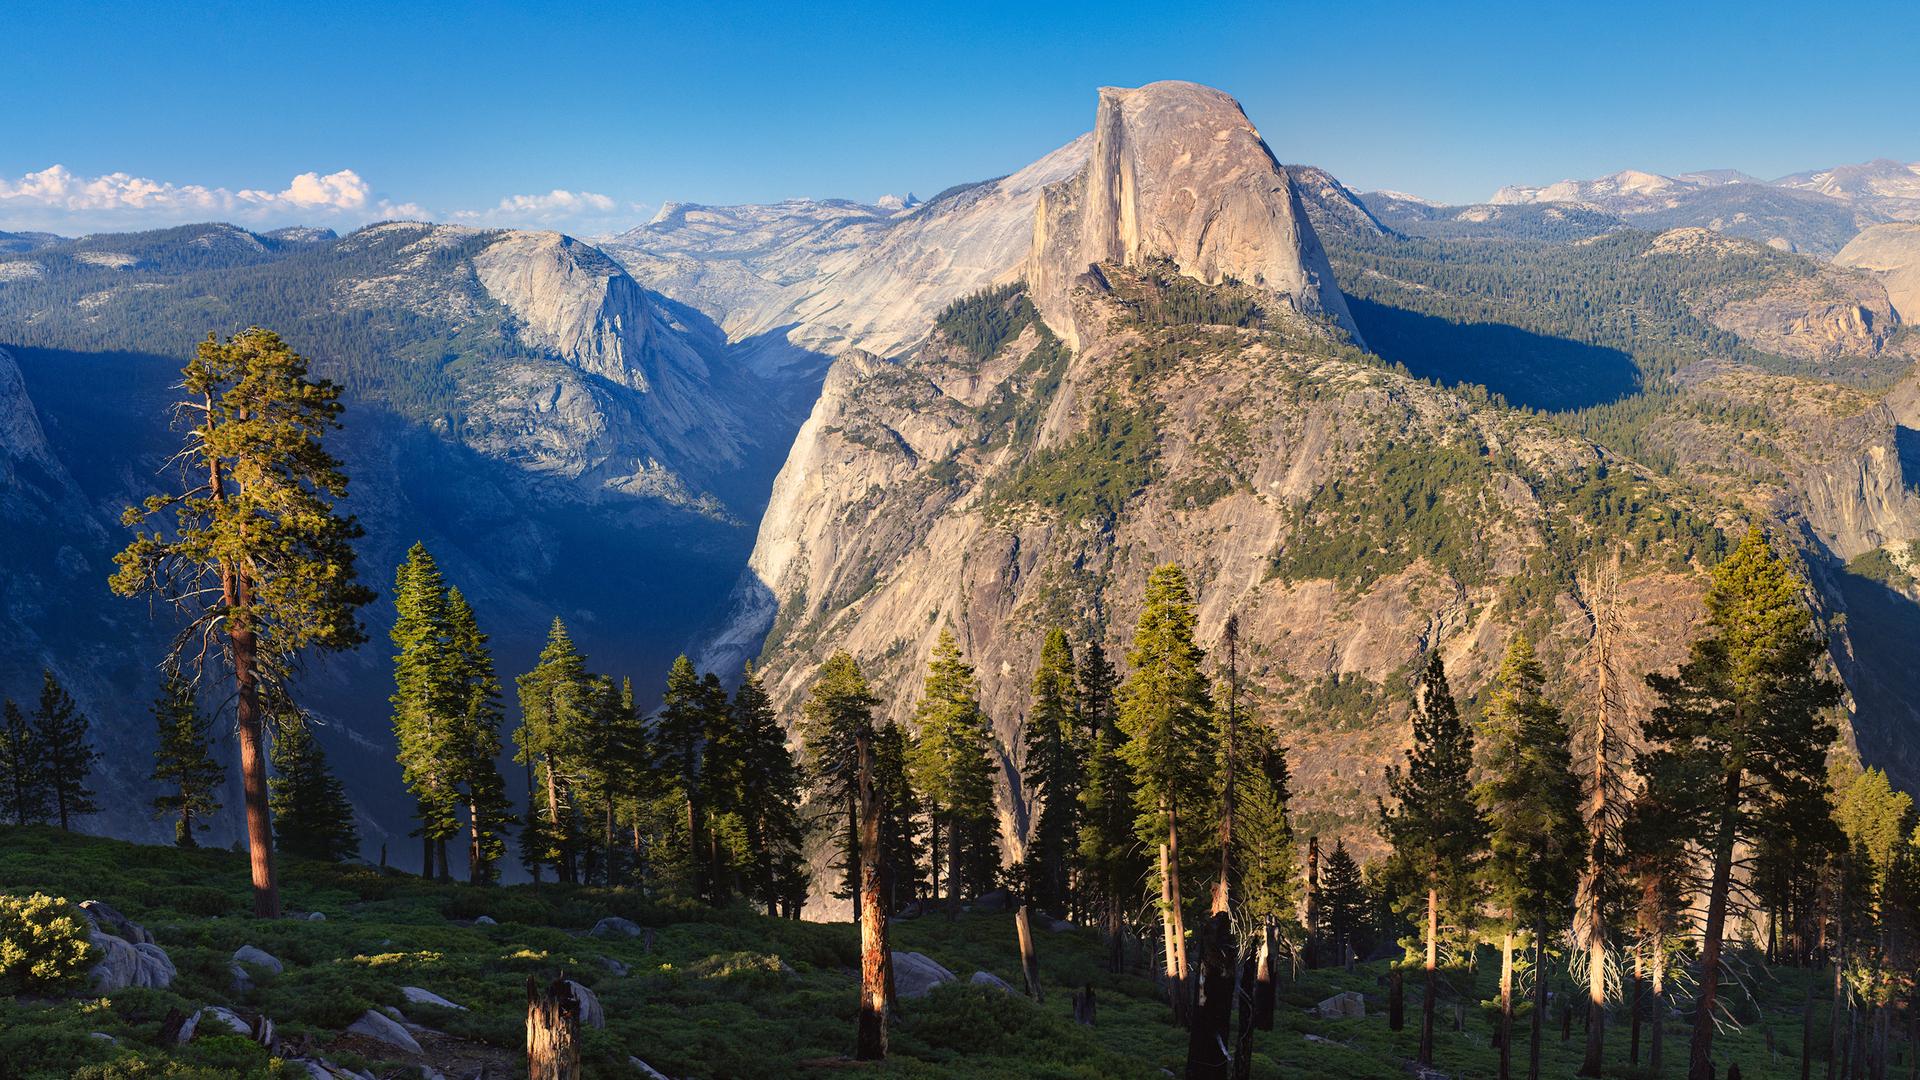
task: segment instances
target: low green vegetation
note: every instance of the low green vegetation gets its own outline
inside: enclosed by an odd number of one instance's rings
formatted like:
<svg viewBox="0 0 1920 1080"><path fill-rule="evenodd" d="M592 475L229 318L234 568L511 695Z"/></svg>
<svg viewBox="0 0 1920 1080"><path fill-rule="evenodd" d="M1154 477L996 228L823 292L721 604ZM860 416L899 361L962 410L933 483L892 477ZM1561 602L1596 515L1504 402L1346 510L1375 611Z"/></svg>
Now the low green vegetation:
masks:
<svg viewBox="0 0 1920 1080"><path fill-rule="evenodd" d="M1128 501L1144 489L1155 474L1158 429L1150 411L1111 395L1095 400L1084 432L1063 444L1037 453L996 486L990 495L991 505L1003 511L1024 505L1042 507L1072 521L1091 519L1110 522L1118 516Z"/></svg>
<svg viewBox="0 0 1920 1080"><path fill-rule="evenodd" d="M1287 540L1272 558L1271 574L1290 580L1322 578L1348 583L1370 581L1396 573L1424 557L1466 581L1477 581L1486 573L1484 545L1478 542L1485 492L1493 466L1483 449L1464 444L1431 447L1388 440L1353 467L1342 471L1295 509Z"/></svg>

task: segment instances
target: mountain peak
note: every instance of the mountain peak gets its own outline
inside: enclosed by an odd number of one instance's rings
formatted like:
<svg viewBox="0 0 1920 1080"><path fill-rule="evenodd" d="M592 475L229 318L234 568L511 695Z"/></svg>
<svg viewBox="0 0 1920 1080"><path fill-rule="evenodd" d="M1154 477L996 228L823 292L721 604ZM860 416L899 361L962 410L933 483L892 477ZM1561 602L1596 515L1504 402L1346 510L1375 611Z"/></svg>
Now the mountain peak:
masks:
<svg viewBox="0 0 1920 1080"><path fill-rule="evenodd" d="M1078 342L1069 304L1072 285L1091 265L1106 262L1133 265L1160 258L1171 260L1181 274L1213 284L1232 278L1280 297L1302 312L1327 315L1358 336L1325 254L1302 209L1294 183L1231 95L1191 82L1166 81L1135 88L1101 87L1089 161L1075 176L1046 188L1036 217L1027 274L1035 303L1050 327L1070 342Z"/></svg>

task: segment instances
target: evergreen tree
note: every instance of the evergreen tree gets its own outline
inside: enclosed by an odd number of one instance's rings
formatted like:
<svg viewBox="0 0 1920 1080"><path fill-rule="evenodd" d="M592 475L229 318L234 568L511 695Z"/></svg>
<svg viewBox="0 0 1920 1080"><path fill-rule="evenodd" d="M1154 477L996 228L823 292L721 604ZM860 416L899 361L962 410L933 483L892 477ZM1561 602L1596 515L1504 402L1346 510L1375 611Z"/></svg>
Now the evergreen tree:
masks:
<svg viewBox="0 0 1920 1080"><path fill-rule="evenodd" d="M330 772L323 749L314 738L307 722L296 714L277 721L271 752L270 806L274 817L276 846L281 852L310 859L339 862L357 855L358 843L352 808L345 795L342 783Z"/></svg>
<svg viewBox="0 0 1920 1080"><path fill-rule="evenodd" d="M800 814L801 779L797 764L787 745L785 731L773 709L758 674L748 662L731 704L734 729L739 735L740 811L748 837L747 860L744 869L747 895L764 906L769 916L781 915L783 903L792 906L791 914L798 915L798 904L791 902L795 895L805 896L804 828Z"/></svg>
<svg viewBox="0 0 1920 1080"><path fill-rule="evenodd" d="M860 901L858 740L873 735L873 710L878 703L853 657L842 649L827 657L804 703L800 728L807 776L814 800L828 806L836 863L844 874L839 896L855 899L857 913Z"/></svg>
<svg viewBox="0 0 1920 1080"><path fill-rule="evenodd" d="M1076 673L1073 653L1064 630L1056 626L1047 632L1033 679L1025 735L1026 781L1030 798L1038 800L1039 811L1033 824L1026 875L1031 900L1046 910L1064 914L1073 912L1071 867L1078 840L1082 765L1089 750L1078 711Z"/></svg>
<svg viewBox="0 0 1920 1080"><path fill-rule="evenodd" d="M221 808L216 794L225 777L224 769L212 756L210 721L197 707L195 692L190 682L177 670L168 673L160 694L152 707L156 722L158 741L152 778L165 792L152 802L156 813L176 817L176 845L187 848L197 847L194 830L207 828L204 819Z"/></svg>
<svg viewBox="0 0 1920 1080"><path fill-rule="evenodd" d="M1839 701L1839 688L1821 669L1828 648L1803 600L1806 586L1785 558L1775 553L1767 536L1755 527L1714 571L1706 596L1708 627L1676 674L1647 676L1660 701L1644 728L1649 747L1640 771L1674 785L1663 794L1674 811L1684 814L1709 846L1711 870L1688 1080L1707 1080L1710 1074L1721 951L1731 894L1734 851L1767 800L1824 784L1824 756L1836 733L1824 712Z"/></svg>
<svg viewBox="0 0 1920 1080"><path fill-rule="evenodd" d="M926 801L931 824L930 842L936 896L943 853L946 867L946 895L950 906L957 905L964 890L981 891L991 886L1000 866L999 840L993 788L994 761L990 755L990 732L979 702L975 671L964 660L949 628L943 627L929 663L920 700L915 711L916 732L910 763L913 786Z"/></svg>
<svg viewBox="0 0 1920 1080"><path fill-rule="evenodd" d="M1110 970L1120 971L1123 960L1123 931L1128 915L1138 901L1146 869L1134 827L1136 797L1131 773L1120 753L1126 739L1118 727L1115 695L1116 677L1097 641L1088 645L1079 670L1080 714L1092 733L1080 798L1078 853L1086 899L1099 915L1108 944Z"/></svg>
<svg viewBox="0 0 1920 1080"><path fill-rule="evenodd" d="M1569 914L1587 837L1579 808L1580 788L1572 769L1568 729L1559 710L1544 695L1545 675L1526 636L1515 635L1500 669L1483 724L1486 777L1474 791L1488 825L1489 853L1484 870L1496 923L1490 928L1501 951L1501 1080L1510 1075L1513 1004L1514 941L1517 935L1530 932L1534 938L1536 992L1543 996L1547 929ZM1546 1003L1541 995L1533 1012L1529 1076L1538 1076L1541 1028Z"/></svg>
<svg viewBox="0 0 1920 1080"><path fill-rule="evenodd" d="M708 894L702 867L710 855L704 839L704 794L700 780L701 745L711 724L712 700L691 660L683 654L671 666L662 706L653 729L659 753L658 764L674 785L674 794L682 803L684 829L675 846L685 848L687 880L695 896Z"/></svg>
<svg viewBox="0 0 1920 1080"><path fill-rule="evenodd" d="M561 882L578 882L576 859L581 846L581 829L576 810L574 786L582 767L594 703L591 680L585 668L585 659L574 645L562 620L555 618L535 668L517 679L522 721L515 734L516 760L535 771L522 835L523 857L533 865L551 865Z"/></svg>
<svg viewBox="0 0 1920 1080"><path fill-rule="evenodd" d="M99 755L92 747L88 737L89 721L50 670L43 670L43 684L37 708L33 716L34 738L40 749L41 761L46 772L45 781L60 828L68 831L72 817L99 812L92 791L84 785Z"/></svg>
<svg viewBox="0 0 1920 1080"><path fill-rule="evenodd" d="M916 898L925 858L920 839L920 802L912 785L909 763L912 757L914 742L902 725L890 721L877 727L872 738L872 769L877 797L881 800L880 845L887 876L884 886L891 911Z"/></svg>
<svg viewBox="0 0 1920 1080"><path fill-rule="evenodd" d="M1671 963L1683 946L1683 918L1691 882L1687 845L1692 826L1668 801L1669 793L1679 791L1685 784L1674 777L1643 772L1643 787L1630 804L1621 831L1626 878L1632 901L1632 923L1635 940L1636 969L1645 971L1651 995L1648 1013L1654 1018L1648 1073L1657 1077L1662 1073L1665 1020L1667 1013L1667 976ZM1643 760L1642 768L1659 763Z"/></svg>
<svg viewBox="0 0 1920 1080"><path fill-rule="evenodd" d="M1337 840L1326 861L1322 877L1322 904L1328 937L1337 956L1342 959L1353 953L1365 954L1371 918L1371 902L1361 870L1341 840Z"/></svg>
<svg viewBox="0 0 1920 1080"><path fill-rule="evenodd" d="M1473 735L1458 713L1439 652L1431 651L1416 688L1413 713L1413 744L1406 753L1406 768L1389 767L1386 783L1394 805L1380 808L1383 830L1393 849L1391 870L1404 909L1424 904L1423 938L1425 979L1419 1061L1426 1066L1433 1062L1433 1023L1444 912L1456 934L1463 934L1474 910L1473 882L1475 866L1485 849L1486 827L1472 796Z"/></svg>
<svg viewBox="0 0 1920 1080"><path fill-rule="evenodd" d="M1177 1016L1184 1020L1188 971L1184 945L1184 900L1181 887L1182 859L1193 857L1182 849L1181 822L1199 823L1209 800L1205 749L1211 733L1212 707L1201 665L1204 655L1194 640L1195 612L1186 577L1177 565L1167 563L1151 572L1129 659L1130 671L1121 690L1118 722L1127 739L1121 751L1135 782L1136 830L1141 842L1158 849L1165 976Z"/></svg>
<svg viewBox="0 0 1920 1080"><path fill-rule="evenodd" d="M0 767L4 767L6 788L6 807L17 825L44 822L52 809L52 793L47 782L44 750L34 727L11 699L4 702L4 724L0 726Z"/></svg>
<svg viewBox="0 0 1920 1080"><path fill-rule="evenodd" d="M392 722L403 781L415 800L419 828L414 833L423 839L422 877L451 878L446 861L446 841L458 832L459 794L450 772L459 754L453 743L456 725L467 704L454 657L447 587L435 560L422 543L416 542L396 571L394 589L396 619L389 636L395 649Z"/></svg>
<svg viewBox="0 0 1920 1080"><path fill-rule="evenodd" d="M483 633L469 604L457 588L447 590L448 647L453 673L451 680L460 697L447 741L449 756L447 767L449 780L465 792L467 815L469 882L485 885L498 880L497 864L506 852L506 832L513 818L512 804L497 763L503 747L500 731L502 723L501 686Z"/></svg>
<svg viewBox="0 0 1920 1080"><path fill-rule="evenodd" d="M1297 921L1300 874L1288 809L1291 779L1286 753L1276 733L1251 715L1242 715L1239 741L1242 764L1234 773L1237 790L1233 845L1237 878L1233 884L1245 914L1258 926L1269 920L1289 926Z"/></svg>
<svg viewBox="0 0 1920 1080"><path fill-rule="evenodd" d="M739 734L735 731L728 697L716 673L708 672L701 678L700 708L704 725L700 748L699 779L702 805L706 807L706 873L709 898L716 903L723 902L736 887L737 870L745 862L746 835L741 815Z"/></svg>
<svg viewBox="0 0 1920 1080"><path fill-rule="evenodd" d="M275 334L254 327L221 343L211 334L184 370L182 410L199 415L182 456L183 493L153 496L123 516L129 528L173 512L172 528L142 532L117 556L112 588L122 595L158 592L189 617L175 641L174 658L208 640L217 641L235 680L236 720L256 915L277 918L280 908L271 855L273 844L263 742L263 694L284 694L284 677L304 649L348 650L365 640L354 612L373 595L356 581L352 543L362 532L352 518L335 514L334 502L346 495L347 478L321 442L342 414L337 385L308 378L307 363Z"/></svg>

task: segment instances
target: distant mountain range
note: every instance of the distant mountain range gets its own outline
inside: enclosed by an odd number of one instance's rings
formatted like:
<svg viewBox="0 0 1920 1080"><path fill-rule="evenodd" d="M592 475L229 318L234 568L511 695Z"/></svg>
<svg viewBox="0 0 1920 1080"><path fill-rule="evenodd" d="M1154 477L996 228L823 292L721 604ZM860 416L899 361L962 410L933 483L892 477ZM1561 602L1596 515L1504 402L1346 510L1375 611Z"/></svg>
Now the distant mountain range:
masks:
<svg viewBox="0 0 1920 1080"><path fill-rule="evenodd" d="M1186 563L1201 590L1203 644L1233 609L1262 641L1250 672L1265 715L1297 748L1308 826L1352 833L1404 731L1407 666L1427 647L1445 648L1470 701L1514 626L1528 626L1563 673L1556 692L1583 701L1571 569L1602 550L1627 550L1637 663L1670 663L1720 528L1763 519L1797 543L1839 631L1833 659L1853 690L1854 738L1870 760L1920 779L1920 690L1898 645L1920 631L1920 384L1913 380L1920 226L1890 223L1915 196L1890 162L1762 182L1733 174L1618 174L1451 208L1387 191L1357 195L1322 168L1281 164L1231 97L1190 83L1100 91L1089 133L1006 175L915 200L797 200L765 206L666 205L652 221L594 242L555 233L388 222L349 233L205 226L79 238L0 233L0 632L0 693L23 697L52 666L94 717L116 790L145 791L153 670L168 624L105 591L122 508L166 482L169 388L195 340L256 324L274 327L347 390L346 458L366 580L381 587L408 544L424 539L475 605L508 677L528 665L552 616L565 616L595 669L630 676L649 700L680 649L729 674L753 657L791 708L825 649L853 648L891 710L905 717L933 636L951 620L973 660L1011 762L1040 628L1058 621L1120 655L1151 563ZM373 645L307 672L302 690L361 810L369 855L410 828L387 732L389 600L365 611ZM121 800L92 827L158 839L141 799Z"/></svg>

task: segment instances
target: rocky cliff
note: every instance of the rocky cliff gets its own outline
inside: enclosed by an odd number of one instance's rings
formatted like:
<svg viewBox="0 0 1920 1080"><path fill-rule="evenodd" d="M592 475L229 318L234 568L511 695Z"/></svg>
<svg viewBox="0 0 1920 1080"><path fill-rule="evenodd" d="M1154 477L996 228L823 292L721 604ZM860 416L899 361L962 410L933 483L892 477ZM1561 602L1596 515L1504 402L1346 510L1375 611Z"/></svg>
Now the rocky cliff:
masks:
<svg viewBox="0 0 1920 1080"><path fill-rule="evenodd" d="M1877 225L1863 231L1847 244L1834 258L1835 263L1874 273L1879 277L1894 308L1905 322L1920 324L1920 223L1900 222Z"/></svg>
<svg viewBox="0 0 1920 1080"><path fill-rule="evenodd" d="M1357 331L1290 178L1231 96L1193 83L1163 82L1132 89L1101 88L1088 162L1076 175L1048 187L1034 217L1032 250L1024 272L1035 305L1052 330L1076 347L1084 329L1072 324L1072 289L1089 267L1102 262L1134 267L1157 259L1168 259L1181 273L1213 285L1232 278L1280 298L1302 313L1327 317L1357 338Z"/></svg>

